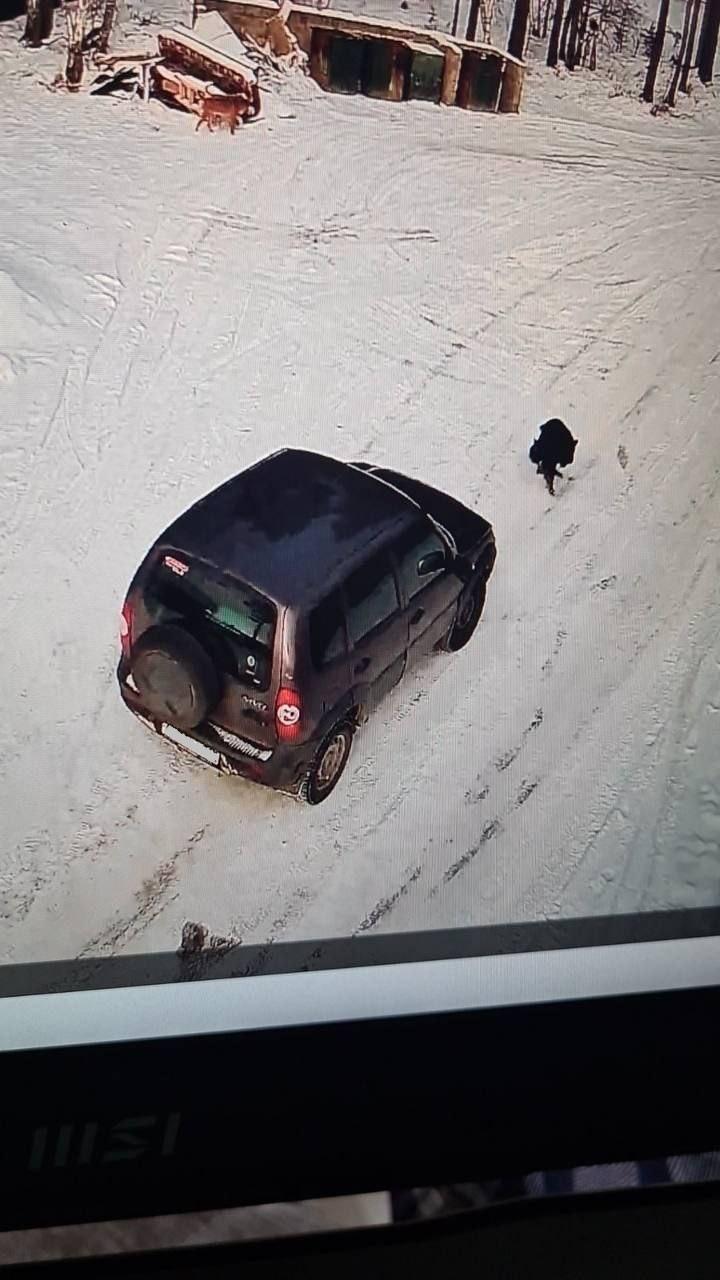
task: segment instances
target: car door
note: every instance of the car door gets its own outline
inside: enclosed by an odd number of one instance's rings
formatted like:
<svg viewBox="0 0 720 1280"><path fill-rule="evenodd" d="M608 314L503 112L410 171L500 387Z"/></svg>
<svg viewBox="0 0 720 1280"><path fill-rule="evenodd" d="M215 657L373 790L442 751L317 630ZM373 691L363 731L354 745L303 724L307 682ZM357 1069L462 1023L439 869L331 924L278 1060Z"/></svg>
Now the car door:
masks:
<svg viewBox="0 0 720 1280"><path fill-rule="evenodd" d="M445 541L426 517L422 516L394 545L392 550L408 623L408 668L434 649L451 628L462 585L461 580L450 568L450 553ZM428 556L444 556L445 565L425 575L418 572Z"/></svg>
<svg viewBox="0 0 720 1280"><path fill-rule="evenodd" d="M407 616L401 606L393 564L387 551L375 554L346 580L344 587L345 612L350 649L350 671L356 703L369 713L402 677L406 662L408 634Z"/></svg>
<svg viewBox="0 0 720 1280"><path fill-rule="evenodd" d="M311 712L314 730L321 726L328 715L345 705L350 700L351 684L343 593L335 589L314 607L308 618L308 632L311 664L313 673L306 683L312 689Z"/></svg>

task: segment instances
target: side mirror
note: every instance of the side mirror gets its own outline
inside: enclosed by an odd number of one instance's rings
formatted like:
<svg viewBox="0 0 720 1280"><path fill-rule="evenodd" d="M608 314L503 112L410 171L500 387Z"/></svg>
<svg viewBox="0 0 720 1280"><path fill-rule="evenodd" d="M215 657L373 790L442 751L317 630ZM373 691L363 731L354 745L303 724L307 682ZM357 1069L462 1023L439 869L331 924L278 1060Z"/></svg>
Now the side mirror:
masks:
<svg viewBox="0 0 720 1280"><path fill-rule="evenodd" d="M444 551L433 551L421 558L418 564L417 572L420 577L428 576L442 571L446 566L446 557Z"/></svg>

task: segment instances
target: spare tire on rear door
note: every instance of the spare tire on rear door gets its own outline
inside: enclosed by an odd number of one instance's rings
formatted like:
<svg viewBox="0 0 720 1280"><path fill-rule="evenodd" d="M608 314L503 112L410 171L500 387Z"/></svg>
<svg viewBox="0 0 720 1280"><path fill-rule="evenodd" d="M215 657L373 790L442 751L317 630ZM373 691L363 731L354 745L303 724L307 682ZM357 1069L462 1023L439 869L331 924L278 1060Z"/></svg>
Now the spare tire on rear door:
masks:
<svg viewBox="0 0 720 1280"><path fill-rule="evenodd" d="M195 728L209 715L219 699L221 690L219 677L209 656L196 638L178 626L158 625L150 628L140 636L131 656L131 672L145 708L153 718L186 730Z"/></svg>

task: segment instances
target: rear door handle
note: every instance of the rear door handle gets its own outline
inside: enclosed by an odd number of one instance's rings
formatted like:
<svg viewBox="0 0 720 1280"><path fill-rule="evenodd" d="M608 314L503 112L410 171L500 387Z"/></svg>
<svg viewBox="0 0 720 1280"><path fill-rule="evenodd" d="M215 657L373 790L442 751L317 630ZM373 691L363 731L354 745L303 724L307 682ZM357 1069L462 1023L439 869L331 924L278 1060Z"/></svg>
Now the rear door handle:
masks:
<svg viewBox="0 0 720 1280"><path fill-rule="evenodd" d="M413 626L417 625L422 619L424 617L425 611L423 608L418 608L411 618L410 621Z"/></svg>
<svg viewBox="0 0 720 1280"><path fill-rule="evenodd" d="M360 674L367 670L370 665L370 661L371 661L369 657L365 657L355 666L354 670L355 674Z"/></svg>

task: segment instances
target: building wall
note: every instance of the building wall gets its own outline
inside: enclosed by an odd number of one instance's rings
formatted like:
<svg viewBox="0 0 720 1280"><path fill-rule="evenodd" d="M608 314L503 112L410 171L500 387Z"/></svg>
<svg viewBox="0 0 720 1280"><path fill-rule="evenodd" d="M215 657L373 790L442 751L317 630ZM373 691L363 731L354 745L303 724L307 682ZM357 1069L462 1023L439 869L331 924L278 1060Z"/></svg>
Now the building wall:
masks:
<svg viewBox="0 0 720 1280"><path fill-rule="evenodd" d="M498 112L506 114L515 114L519 113L522 97L525 71L525 67L521 64L513 61L506 61L498 108Z"/></svg>
<svg viewBox="0 0 720 1280"><path fill-rule="evenodd" d="M305 5L287 5L285 21L300 48L310 60L311 74L323 88L328 88L327 43L317 38L313 55L313 31L335 32L357 37L384 38L395 46L407 41L437 49L443 54L444 62L440 100L442 104L472 106L477 104L458 100L465 52L473 54L482 49L488 59L499 64L500 89L493 109L503 112L518 112L520 104L525 66L501 51L486 45L470 44L433 31L409 28L405 25L329 9L321 11ZM194 19L203 11L217 11L241 39L244 33L261 44L271 40L271 28L278 23L278 5L272 0L195 0ZM397 101L402 95L395 80L385 96Z"/></svg>

